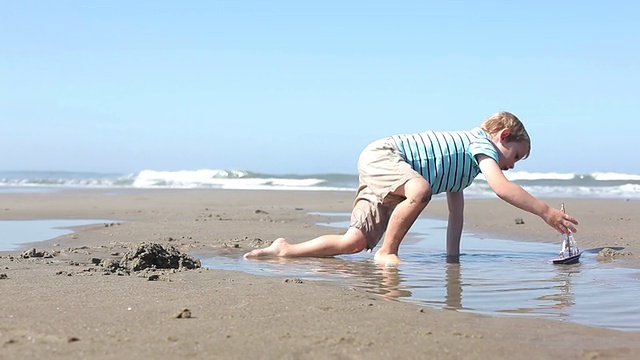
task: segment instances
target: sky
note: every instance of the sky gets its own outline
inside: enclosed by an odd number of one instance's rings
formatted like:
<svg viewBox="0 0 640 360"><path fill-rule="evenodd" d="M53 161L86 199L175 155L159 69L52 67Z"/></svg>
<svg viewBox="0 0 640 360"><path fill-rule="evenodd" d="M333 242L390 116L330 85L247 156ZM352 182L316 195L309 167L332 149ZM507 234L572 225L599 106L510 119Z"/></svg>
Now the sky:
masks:
<svg viewBox="0 0 640 360"><path fill-rule="evenodd" d="M434 130L469 130L497 111L511 111L523 121L532 139L531 157L516 164L516 171L569 173L612 172L640 174L636 152L640 127L640 2L575 0L559 1L380 1L376 0L242 1L221 0L197 1L0 1L0 171L79 171L129 173L149 169L167 171L210 169L246 170L272 174L356 173L357 156L369 142L389 135Z"/></svg>

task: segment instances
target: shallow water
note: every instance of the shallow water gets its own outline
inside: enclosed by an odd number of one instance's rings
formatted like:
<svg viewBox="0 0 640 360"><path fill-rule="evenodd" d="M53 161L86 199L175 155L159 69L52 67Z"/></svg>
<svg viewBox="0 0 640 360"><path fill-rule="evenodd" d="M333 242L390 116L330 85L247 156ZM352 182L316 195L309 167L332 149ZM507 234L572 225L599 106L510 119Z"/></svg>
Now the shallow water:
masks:
<svg viewBox="0 0 640 360"><path fill-rule="evenodd" d="M342 285L357 287L387 299L404 301L423 306L495 315L543 317L594 326L630 331L640 331L640 270L618 267L616 262L601 262L595 259L597 250L586 250L577 265L553 265L548 261L556 255L561 245L480 238L468 233L463 234L462 247L463 253L457 263L448 262L444 250L446 223L442 221L420 219L411 230L418 240L401 247L403 262L397 267L379 267L373 261L373 252L322 259L292 259L244 260L238 252L203 258L202 265L213 269L238 270L258 275L292 277L310 280L334 281ZM50 220L0 221L0 251L20 250L28 243L47 240L73 232L70 227L111 222L111 220L83 219L79 220ZM347 222L321 224L346 228Z"/></svg>
<svg viewBox="0 0 640 360"><path fill-rule="evenodd" d="M615 262L601 262L596 259L597 250L585 251L577 265L553 265L548 261L557 256L561 243L553 244L480 238L468 233L463 234L462 253L458 263L447 262L444 246L445 242L446 222L434 220L420 219L412 229L412 234L417 234L418 241L401 246L402 263L397 267L380 267L373 262L373 253L364 253L325 259L291 259L243 260L240 253L228 254L202 259L203 266L215 269L238 270L253 274L272 276L293 277L310 280L334 281L344 285L360 288L388 299L399 300L424 306L493 315L541 317L594 326L629 331L640 331L640 270L617 267ZM347 221L321 225L347 228Z"/></svg>
<svg viewBox="0 0 640 360"><path fill-rule="evenodd" d="M103 223L110 223L110 220L90 219L77 219L73 220L67 219L49 219L45 220L14 220L10 221L6 220L0 221L0 251L11 251L23 249L25 244L43 241L64 235L72 233L71 227Z"/></svg>

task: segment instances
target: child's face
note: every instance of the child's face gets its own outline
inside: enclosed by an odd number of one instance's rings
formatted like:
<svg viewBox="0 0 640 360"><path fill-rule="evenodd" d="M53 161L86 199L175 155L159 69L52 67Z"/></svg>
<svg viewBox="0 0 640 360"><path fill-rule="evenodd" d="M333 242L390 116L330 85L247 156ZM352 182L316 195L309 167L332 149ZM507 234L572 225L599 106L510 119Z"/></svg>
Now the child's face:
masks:
<svg viewBox="0 0 640 360"><path fill-rule="evenodd" d="M499 166L503 171L508 170L514 168L516 162L522 159L527 153L528 149L527 145L523 142L515 141L511 141L509 142L501 142L497 144L499 151Z"/></svg>
<svg viewBox="0 0 640 360"><path fill-rule="evenodd" d="M516 162L522 159L527 154L529 149L527 143L520 141L506 141L506 139L509 134L509 130L505 129L498 134L494 141L499 152L499 168L504 171L514 168Z"/></svg>

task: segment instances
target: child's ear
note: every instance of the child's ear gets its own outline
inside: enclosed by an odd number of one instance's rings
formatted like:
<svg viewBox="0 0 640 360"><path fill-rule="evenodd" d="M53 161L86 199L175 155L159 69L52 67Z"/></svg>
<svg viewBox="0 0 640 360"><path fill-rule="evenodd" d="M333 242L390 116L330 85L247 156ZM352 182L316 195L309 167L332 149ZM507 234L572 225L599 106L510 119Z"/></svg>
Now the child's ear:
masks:
<svg viewBox="0 0 640 360"><path fill-rule="evenodd" d="M505 130L504 128L500 134L500 138L501 142L505 142L507 138L508 138L510 134L510 130L507 127Z"/></svg>

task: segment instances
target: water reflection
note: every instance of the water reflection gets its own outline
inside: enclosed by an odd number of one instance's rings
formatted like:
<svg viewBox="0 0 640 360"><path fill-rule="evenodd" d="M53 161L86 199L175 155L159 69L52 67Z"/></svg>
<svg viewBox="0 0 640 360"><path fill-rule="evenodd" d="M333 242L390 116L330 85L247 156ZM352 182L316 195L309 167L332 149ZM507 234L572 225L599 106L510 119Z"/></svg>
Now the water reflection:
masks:
<svg viewBox="0 0 640 360"><path fill-rule="evenodd" d="M348 285L364 289L368 292L389 300L395 300L406 297L412 297L412 292L407 288L411 287L401 275L402 271L396 266L382 266L368 259L325 258L321 259L296 259L274 258L261 260L266 266L262 266L262 271L278 273L285 276L298 276L308 279L341 281ZM217 267L221 266L218 259ZM209 263L205 261L205 266Z"/></svg>
<svg viewBox="0 0 640 360"><path fill-rule="evenodd" d="M554 277L551 280L555 285L556 292L539 298L539 300L549 300L554 302L553 308L559 310L570 307L575 304L572 288L572 276L580 274L580 265L575 266L560 266L554 267L555 273ZM560 312L560 316L565 317L569 315L565 312Z"/></svg>
<svg viewBox="0 0 640 360"><path fill-rule="evenodd" d="M458 258L454 263L449 258L446 264L446 270L445 283L446 287L445 304L445 308L450 309L457 310L462 308L462 294L463 290L462 288L460 264Z"/></svg>

